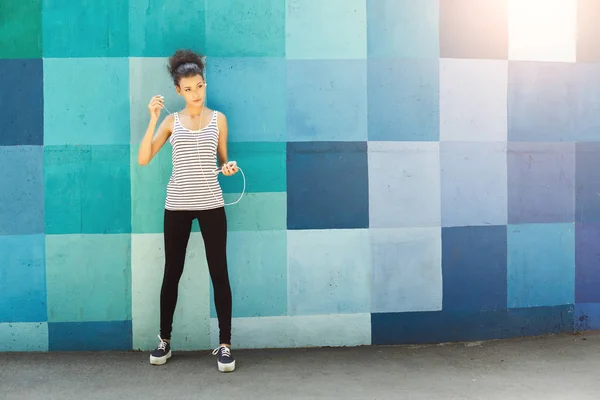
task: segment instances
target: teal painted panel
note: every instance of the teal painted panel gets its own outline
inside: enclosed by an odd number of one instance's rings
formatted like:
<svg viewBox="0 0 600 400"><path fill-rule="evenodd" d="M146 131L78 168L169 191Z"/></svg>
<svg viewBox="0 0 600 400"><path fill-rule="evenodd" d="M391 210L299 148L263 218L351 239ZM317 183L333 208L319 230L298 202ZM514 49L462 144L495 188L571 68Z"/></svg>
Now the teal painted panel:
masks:
<svg viewBox="0 0 600 400"><path fill-rule="evenodd" d="M206 11L206 42L207 54L212 57L283 57L285 53L285 34L286 0L207 0Z"/></svg>
<svg viewBox="0 0 600 400"><path fill-rule="evenodd" d="M177 112L185 107L185 103L182 97L177 94L172 80L167 71L168 58L131 58L129 62L130 74L130 84L129 88L130 96L130 124L131 128L130 139L131 144L138 144L142 141L148 126L150 118L147 106L153 96L158 95L164 96L164 106L171 112ZM163 109L157 127L169 113Z"/></svg>
<svg viewBox="0 0 600 400"><path fill-rule="evenodd" d="M157 347L160 328L160 293L165 264L164 247L164 239L162 234L132 234L132 316L133 350L152 350ZM173 321L172 344L173 350L205 350L210 348L210 338L209 323L210 317L209 276L204 247L200 233L192 233L188 244L185 267L178 289L178 299Z"/></svg>
<svg viewBox="0 0 600 400"><path fill-rule="evenodd" d="M42 35L41 0L30 0L26 1L18 0L2 0L0 3L0 16L6 16L1 19L0 30L0 58L27 59L41 58L42 54Z"/></svg>
<svg viewBox="0 0 600 400"><path fill-rule="evenodd" d="M573 223L554 224L544 223L545 224L507 225L507 308L520 308L567 305L575 303L575 227Z"/></svg>
<svg viewBox="0 0 600 400"><path fill-rule="evenodd" d="M129 65L127 58L89 58L85 59L44 59L44 145L85 144L93 145L106 144L128 144L130 140Z"/></svg>
<svg viewBox="0 0 600 400"><path fill-rule="evenodd" d="M233 298L233 317L281 316L287 314L287 235L286 230L280 231L242 232L229 232L227 250L229 274ZM216 317L216 311L212 300L214 291L211 283L211 317Z"/></svg>
<svg viewBox="0 0 600 400"><path fill-rule="evenodd" d="M172 164L171 157L172 147L168 141L164 147L147 166L140 166L137 160L139 145L131 145L131 221L133 233L162 233L164 230L164 215L166 194L166 190L172 171Z"/></svg>
<svg viewBox="0 0 600 400"><path fill-rule="evenodd" d="M286 32L287 36L286 47L286 58L291 59L366 59L367 49L367 13L366 0L288 0L287 5Z"/></svg>
<svg viewBox="0 0 600 400"><path fill-rule="evenodd" d="M43 352L48 351L49 346L48 325L46 322L38 322L34 323L0 323L0 352Z"/></svg>
<svg viewBox="0 0 600 400"><path fill-rule="evenodd" d="M114 146L45 146L44 151L45 215L45 233L50 234L87 233L131 233L130 155L129 145Z"/></svg>
<svg viewBox="0 0 600 400"><path fill-rule="evenodd" d="M115 57L127 57L129 44L128 7L128 2L120 0L96 0L92 1L80 0L42 0L42 21L43 55L47 58ZM90 79L81 82L85 89L85 82Z"/></svg>
<svg viewBox="0 0 600 400"><path fill-rule="evenodd" d="M111 235L46 235L46 258L48 322L78 322L131 320L131 236L127 234L113 234Z"/></svg>
<svg viewBox="0 0 600 400"><path fill-rule="evenodd" d="M331 230L296 230L288 232L288 315L352 314L367 313L371 311L371 291L372 263L369 231L365 229L333 229Z"/></svg>
<svg viewBox="0 0 600 400"><path fill-rule="evenodd" d="M228 155L230 161L236 161L239 167L242 169L247 181L246 186L246 192L286 192L286 142L234 142L228 144ZM243 178L239 171L236 175L230 176L219 175L219 181L223 189L224 193L240 193L243 187Z"/></svg>
<svg viewBox="0 0 600 400"><path fill-rule="evenodd" d="M226 207L229 231L253 231L276 230L286 230L287 226L287 194L283 192L268 193L245 193L241 199L237 204L230 204L239 199L240 193L236 193L224 194L225 203L230 205Z"/></svg>
<svg viewBox="0 0 600 400"><path fill-rule="evenodd" d="M129 55L137 57L168 57L178 49L185 48L200 52L204 52L205 44L204 36L205 30L205 1L171 0L167 2L161 0L129 0Z"/></svg>

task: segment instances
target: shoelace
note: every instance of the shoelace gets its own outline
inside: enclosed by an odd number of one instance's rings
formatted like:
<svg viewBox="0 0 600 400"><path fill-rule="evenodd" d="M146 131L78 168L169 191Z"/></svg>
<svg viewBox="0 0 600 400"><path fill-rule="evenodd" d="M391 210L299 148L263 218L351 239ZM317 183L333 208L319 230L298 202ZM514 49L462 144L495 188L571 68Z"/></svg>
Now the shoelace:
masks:
<svg viewBox="0 0 600 400"><path fill-rule="evenodd" d="M158 347L159 350L165 350L167 345L167 342L163 340L160 336L159 334L158 337L160 341Z"/></svg>
<svg viewBox="0 0 600 400"><path fill-rule="evenodd" d="M214 350L212 354L215 355L217 355L221 350L221 355L226 357L230 357L231 353L231 351L228 347L224 346L220 347L215 349Z"/></svg>

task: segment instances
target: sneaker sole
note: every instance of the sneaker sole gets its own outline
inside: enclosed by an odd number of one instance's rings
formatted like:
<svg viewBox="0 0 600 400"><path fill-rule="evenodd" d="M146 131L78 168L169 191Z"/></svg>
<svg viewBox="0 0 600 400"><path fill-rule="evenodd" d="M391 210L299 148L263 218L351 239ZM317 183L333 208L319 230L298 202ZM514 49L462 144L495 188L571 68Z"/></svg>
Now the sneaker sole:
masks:
<svg viewBox="0 0 600 400"><path fill-rule="evenodd" d="M218 368L220 372L231 372L235 370L235 359L233 362L225 364L218 362Z"/></svg>
<svg viewBox="0 0 600 400"><path fill-rule="evenodd" d="M166 363L169 358L171 358L172 354L170 350L164 357L155 357L151 355L150 356L150 363L153 365L162 365Z"/></svg>

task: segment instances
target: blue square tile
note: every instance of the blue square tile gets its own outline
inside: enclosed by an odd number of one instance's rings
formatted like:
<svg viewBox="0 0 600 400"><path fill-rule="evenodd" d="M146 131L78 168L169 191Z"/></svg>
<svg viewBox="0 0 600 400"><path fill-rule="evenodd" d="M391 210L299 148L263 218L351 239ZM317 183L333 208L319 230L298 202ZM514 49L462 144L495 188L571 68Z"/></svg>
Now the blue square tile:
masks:
<svg viewBox="0 0 600 400"><path fill-rule="evenodd" d="M508 137L510 141L600 141L600 95L600 69L594 63L524 62L510 61L509 65L508 86Z"/></svg>
<svg viewBox="0 0 600 400"><path fill-rule="evenodd" d="M248 317L283 316L287 314L287 234L285 230L276 231L228 232L228 267L233 297L233 318ZM214 289L211 282L210 288L211 308L211 317L216 319L217 315L213 299Z"/></svg>
<svg viewBox="0 0 600 400"><path fill-rule="evenodd" d="M462 0L439 0L440 38L440 58L492 59L508 59L509 41L509 16L507 0L488 0L484 1Z"/></svg>
<svg viewBox="0 0 600 400"><path fill-rule="evenodd" d="M11 171L0 175L0 235L12 235L44 233L44 184L43 175L44 159L43 148L39 146L13 146L9 147L0 147L0 171Z"/></svg>
<svg viewBox="0 0 600 400"><path fill-rule="evenodd" d="M574 222L575 214L575 143L523 143L509 142L507 158L508 170L508 220L509 224L532 223Z"/></svg>
<svg viewBox="0 0 600 400"><path fill-rule="evenodd" d="M369 57L378 57L439 58L439 0L424 0L420 1L408 0L367 0L367 48Z"/></svg>
<svg viewBox="0 0 600 400"><path fill-rule="evenodd" d="M404 229L370 229L371 252L372 258L371 312L406 312L433 311L442 309L442 257L440 228L408 228Z"/></svg>
<svg viewBox="0 0 600 400"><path fill-rule="evenodd" d="M288 315L347 314L368 313L370 309L371 289L371 262L369 232L365 229L346 230L288 231Z"/></svg>
<svg viewBox="0 0 600 400"><path fill-rule="evenodd" d="M286 128L288 141L367 141L367 89L366 62L362 60L294 60L287 62L287 121Z"/></svg>
<svg viewBox="0 0 600 400"><path fill-rule="evenodd" d="M499 225L505 225L507 221L507 168L506 143L485 143L441 142L440 147L441 181L441 202L442 226Z"/></svg>
<svg viewBox="0 0 600 400"><path fill-rule="evenodd" d="M135 57L167 57L171 55L178 49L185 48L200 52L205 51L205 27L206 23L205 8L205 1L170 0L167 6L162 0L128 0L129 10L129 55Z"/></svg>
<svg viewBox="0 0 600 400"><path fill-rule="evenodd" d="M250 141L285 141L286 109L286 62L284 58L210 58L207 65L207 99L210 107L222 112L227 116L228 132L228 138L229 142Z"/></svg>
<svg viewBox="0 0 600 400"><path fill-rule="evenodd" d="M287 0L286 31L286 58L291 59L366 59L367 37L367 17L366 0Z"/></svg>
<svg viewBox="0 0 600 400"><path fill-rule="evenodd" d="M285 32L286 0L206 0L206 53L211 57L283 57L285 53ZM186 30L188 36L190 31Z"/></svg>
<svg viewBox="0 0 600 400"><path fill-rule="evenodd" d="M0 322L42 322L47 320L46 291L45 247L43 235L30 235L12 236L0 235L0 252L2 259L0 266L0 316Z"/></svg>
<svg viewBox="0 0 600 400"><path fill-rule="evenodd" d="M600 330L600 303L581 303L575 305L574 327L574 331L577 332L595 330Z"/></svg>
<svg viewBox="0 0 600 400"><path fill-rule="evenodd" d="M287 144L287 225L288 229L334 229L367 228L369 224L369 200L367 146L365 142L297 142Z"/></svg>
<svg viewBox="0 0 600 400"><path fill-rule="evenodd" d="M91 233L131 233L130 150L129 144L120 146L46 146L44 163L45 201L45 233L50 234Z"/></svg>
<svg viewBox="0 0 600 400"><path fill-rule="evenodd" d="M129 46L128 2L119 0L96 0L92 1L80 0L42 0L42 30L43 54L45 58L74 58L97 57L127 57ZM84 89L86 83L90 84L87 79L82 80L81 92L94 92L94 89Z"/></svg>
<svg viewBox="0 0 600 400"><path fill-rule="evenodd" d="M508 310L483 311L467 311L445 310L438 312L395 313L376 313L371 315L372 337L372 345L423 344L436 344L440 343L488 340L529 336L536 336L552 333L563 333L572 332L574 319L573 306L569 305L548 307L532 307Z"/></svg>
<svg viewBox="0 0 600 400"><path fill-rule="evenodd" d="M509 225L507 229L507 307L514 308L562 305L574 303L575 289L575 229L572 223L558 224Z"/></svg>
<svg viewBox="0 0 600 400"><path fill-rule="evenodd" d="M575 221L583 223L587 223L591 222L596 223L600 222L600 176L597 174L600 169L600 143L592 143L580 142L575 144Z"/></svg>
<svg viewBox="0 0 600 400"><path fill-rule="evenodd" d="M437 227L441 226L440 205L440 175L439 142L368 142L369 210L370 227L382 228L403 227Z"/></svg>
<svg viewBox="0 0 600 400"><path fill-rule="evenodd" d="M577 223L575 229L575 301L578 303L600 303L600 223L588 224Z"/></svg>
<svg viewBox="0 0 600 400"><path fill-rule="evenodd" d="M49 351L127 351L132 349L132 321L99 321L97 322L57 322L48 324L49 342Z"/></svg>
<svg viewBox="0 0 600 400"><path fill-rule="evenodd" d="M381 141L439 141L439 61L435 59L368 59L368 88L367 92L368 102L368 140Z"/></svg>
<svg viewBox="0 0 600 400"><path fill-rule="evenodd" d="M0 76L5 77L0 88L0 119L3 123L2 133L0 137L0 146L17 145L43 145L43 114L44 110L43 99L43 65L41 59L20 59L18 60L0 60Z"/></svg>
<svg viewBox="0 0 600 400"><path fill-rule="evenodd" d="M107 144L128 144L130 140L130 127L129 66L127 58L88 58L84 59L44 59L44 122L45 126L44 141L45 145L86 144L92 145ZM93 87L88 90L82 90L82 82L87 82L90 76L94 76Z"/></svg>
<svg viewBox="0 0 600 400"><path fill-rule="evenodd" d="M483 226L481 227L466 227L446 228L442 229L442 260L443 276L444 310L481 311L506 310L507 298L507 233L506 226Z"/></svg>

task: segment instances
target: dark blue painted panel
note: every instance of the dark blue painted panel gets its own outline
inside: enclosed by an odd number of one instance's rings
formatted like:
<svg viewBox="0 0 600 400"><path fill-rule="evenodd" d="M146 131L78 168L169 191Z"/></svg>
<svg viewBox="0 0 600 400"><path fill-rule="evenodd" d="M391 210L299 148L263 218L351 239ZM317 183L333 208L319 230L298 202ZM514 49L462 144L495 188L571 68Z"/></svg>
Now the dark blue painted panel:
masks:
<svg viewBox="0 0 600 400"><path fill-rule="evenodd" d="M363 142L297 142L287 144L287 171L288 229L336 229L367 228L369 224L369 209L367 144Z"/></svg>
<svg viewBox="0 0 600 400"><path fill-rule="evenodd" d="M443 283L443 310L462 310L485 311L506 309L507 283L506 277L507 267L507 233L506 226L476 226L470 227L442 228L442 261Z"/></svg>
<svg viewBox="0 0 600 400"><path fill-rule="evenodd" d="M0 172L0 235L12 235L44 233L44 190L43 167L43 148L39 146L11 146L9 147L0 147Z"/></svg>
<svg viewBox="0 0 600 400"><path fill-rule="evenodd" d="M445 342L487 340L528 336L533 336L551 333L569 332L573 330L574 314L572 305L551 307L541 307L481 312L475 311L452 311L401 313L384 313L371 315L372 335L372 344L376 345L440 343Z"/></svg>
<svg viewBox="0 0 600 400"><path fill-rule="evenodd" d="M49 339L49 351L122 351L131 350L132 346L132 325L131 321L104 321L100 322L84 322L48 323Z"/></svg>
<svg viewBox="0 0 600 400"><path fill-rule="evenodd" d="M575 143L519 143L509 142L507 158L508 166L508 224L533 223L573 222L575 210Z"/></svg>
<svg viewBox="0 0 600 400"><path fill-rule="evenodd" d="M590 143L581 142L576 143L575 196L575 222L587 223L592 222L596 223L600 222L600 143L596 142Z"/></svg>
<svg viewBox="0 0 600 400"><path fill-rule="evenodd" d="M596 64L510 61L509 65L508 86L508 137L510 141L548 141L591 141L600 140L600 95L600 69Z"/></svg>
<svg viewBox="0 0 600 400"><path fill-rule="evenodd" d="M0 235L0 322L42 322L47 320L46 291L45 242L43 235L24 235L14 236Z"/></svg>
<svg viewBox="0 0 600 400"><path fill-rule="evenodd" d="M369 131L368 136L370 141L435 141L439 139L439 63L438 59L369 59L368 64L368 121Z"/></svg>
<svg viewBox="0 0 600 400"><path fill-rule="evenodd" d="M288 141L367 141L367 73L365 60L288 60L287 65L287 111L286 132Z"/></svg>
<svg viewBox="0 0 600 400"><path fill-rule="evenodd" d="M600 224L596 223L594 224L576 224L575 239L575 303L600 303Z"/></svg>
<svg viewBox="0 0 600 400"><path fill-rule="evenodd" d="M0 121L2 121L2 132L0 136L0 146L15 145L43 145L43 64L41 59L25 60L0 60L0 76L2 80L0 87Z"/></svg>

